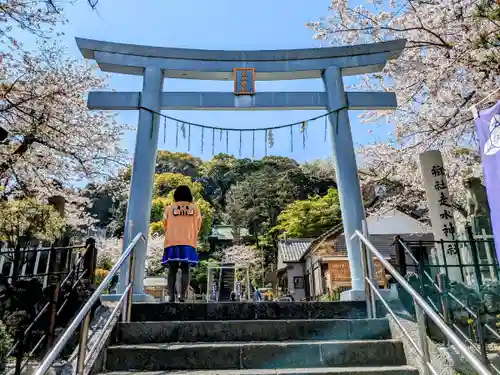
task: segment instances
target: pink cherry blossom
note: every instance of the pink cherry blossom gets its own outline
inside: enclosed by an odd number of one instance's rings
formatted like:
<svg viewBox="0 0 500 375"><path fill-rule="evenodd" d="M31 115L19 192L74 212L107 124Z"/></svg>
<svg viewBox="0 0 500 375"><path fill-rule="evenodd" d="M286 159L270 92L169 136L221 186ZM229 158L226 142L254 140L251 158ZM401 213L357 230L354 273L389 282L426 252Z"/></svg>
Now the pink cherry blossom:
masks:
<svg viewBox="0 0 500 375"><path fill-rule="evenodd" d="M474 122L468 107L484 98L500 85L500 48L498 43L479 43L486 36L499 35L500 24L478 14L477 0L438 0L430 2L417 2L410 0L371 0L368 4L355 6L348 0L331 0L328 16L306 24L316 32L315 38L336 45L380 42L394 39L405 38L408 46L398 59L389 62L381 73L364 76L355 87L364 90L382 90L395 92L400 106L394 114L389 111L367 111L360 117L364 123L388 117L395 123L394 139L384 144L378 141L359 149L364 165L361 177L365 184L386 184L397 188L389 189L386 199L390 204L426 208L418 160L419 153L433 149L441 150L447 170L450 190L458 207L463 206L465 196L461 178L472 175L481 176L482 172L478 153ZM490 105L495 98L491 97L483 105Z"/></svg>

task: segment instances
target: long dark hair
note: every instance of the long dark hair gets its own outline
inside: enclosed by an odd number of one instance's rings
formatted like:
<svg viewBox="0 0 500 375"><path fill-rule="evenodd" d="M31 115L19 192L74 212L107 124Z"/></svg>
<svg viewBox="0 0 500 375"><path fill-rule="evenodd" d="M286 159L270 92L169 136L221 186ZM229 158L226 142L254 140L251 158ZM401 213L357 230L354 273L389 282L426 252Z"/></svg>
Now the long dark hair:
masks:
<svg viewBox="0 0 500 375"><path fill-rule="evenodd" d="M193 197L191 191L189 187L184 185L179 185L176 189L174 193L174 201L177 202L193 202Z"/></svg>

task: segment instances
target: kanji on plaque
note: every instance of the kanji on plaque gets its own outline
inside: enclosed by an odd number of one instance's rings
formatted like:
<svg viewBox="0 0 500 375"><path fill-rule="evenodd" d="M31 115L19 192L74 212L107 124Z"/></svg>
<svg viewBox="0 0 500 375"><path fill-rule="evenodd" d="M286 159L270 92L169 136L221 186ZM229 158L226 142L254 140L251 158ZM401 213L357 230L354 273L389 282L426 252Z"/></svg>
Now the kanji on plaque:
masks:
<svg viewBox="0 0 500 375"><path fill-rule="evenodd" d="M255 94L255 72L253 68L234 68L234 94L239 95L251 95Z"/></svg>

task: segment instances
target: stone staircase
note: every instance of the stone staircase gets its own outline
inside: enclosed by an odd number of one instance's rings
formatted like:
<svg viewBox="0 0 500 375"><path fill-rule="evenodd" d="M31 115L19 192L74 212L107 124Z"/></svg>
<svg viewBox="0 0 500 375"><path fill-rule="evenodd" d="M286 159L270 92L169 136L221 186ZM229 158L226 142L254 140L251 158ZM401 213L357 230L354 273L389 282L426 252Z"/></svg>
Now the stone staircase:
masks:
<svg viewBox="0 0 500 375"><path fill-rule="evenodd" d="M116 372L156 372L164 374L244 375L291 374L297 375L316 374L371 375L375 374L394 375L418 375L418 370L407 366L402 343L391 338L388 321L384 319L364 320L366 313L365 303L356 302L328 302L324 303L306 302L263 302L259 303L187 303L183 304L149 303L133 304L132 323L119 323L115 342L108 348L105 363L105 371Z"/></svg>

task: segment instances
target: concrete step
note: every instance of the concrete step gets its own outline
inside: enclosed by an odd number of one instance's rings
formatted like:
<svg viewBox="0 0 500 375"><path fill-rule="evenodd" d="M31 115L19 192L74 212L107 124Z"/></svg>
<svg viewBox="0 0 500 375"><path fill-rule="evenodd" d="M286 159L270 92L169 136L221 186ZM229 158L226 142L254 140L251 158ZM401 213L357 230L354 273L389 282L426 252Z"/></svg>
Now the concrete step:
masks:
<svg viewBox="0 0 500 375"><path fill-rule="evenodd" d="M233 369L229 370L204 370L182 371L169 371L168 374L173 375L419 375L418 370L410 366L393 366L389 367L336 367L314 368L276 369L253 369L237 370ZM111 372L104 375L166 375L165 372Z"/></svg>
<svg viewBox="0 0 500 375"><path fill-rule="evenodd" d="M176 321L180 320L189 321L239 320L281 320L304 319L353 319L366 318L366 303L361 301L341 302L229 302L207 303L134 303L132 309L132 321Z"/></svg>
<svg viewBox="0 0 500 375"><path fill-rule="evenodd" d="M243 343L239 342L209 343L153 344L113 346L107 349L106 368L109 371L118 371L139 370L143 371L186 370L273 369L331 367L398 366L406 364L402 342L395 340L370 340L352 341L309 341L287 342L259 342Z"/></svg>
<svg viewBox="0 0 500 375"><path fill-rule="evenodd" d="M222 321L201 321L143 322L119 323L118 330L118 342L126 344L135 344L181 342L199 342L236 341L240 342L253 341L334 340L364 340L387 339L391 338L388 319L338 319L332 320L320 319L318 320L278 320Z"/></svg>

